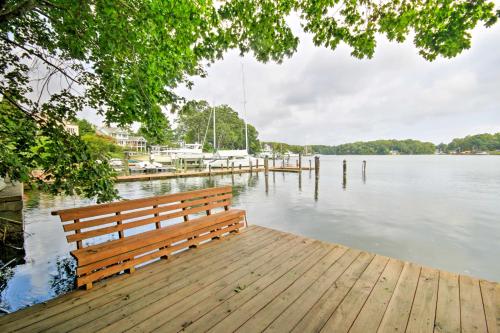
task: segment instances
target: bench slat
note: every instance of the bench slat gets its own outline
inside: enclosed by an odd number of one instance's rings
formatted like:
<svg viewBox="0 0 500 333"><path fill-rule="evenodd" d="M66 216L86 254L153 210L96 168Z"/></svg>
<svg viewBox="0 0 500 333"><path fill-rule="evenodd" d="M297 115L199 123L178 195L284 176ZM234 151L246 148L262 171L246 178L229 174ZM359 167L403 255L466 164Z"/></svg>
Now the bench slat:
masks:
<svg viewBox="0 0 500 333"><path fill-rule="evenodd" d="M212 209L225 206L228 204L225 202L217 202L206 206L201 206L192 208L177 212L161 215L135 221L88 231L73 234L66 237L68 243L113 233L124 230L138 227L175 218L185 216L191 214L198 213L204 211L209 207Z"/></svg>
<svg viewBox="0 0 500 333"><path fill-rule="evenodd" d="M120 272L145 262L171 254L173 252L181 250L199 242L210 239L216 235L221 235L226 233L244 227L243 223L239 223L223 229L218 230L210 234L201 236L195 239L192 239L181 244L166 248L143 256L132 260L121 263L85 276L78 278L77 285L79 287L100 279Z"/></svg>
<svg viewBox="0 0 500 333"><path fill-rule="evenodd" d="M187 233L183 235L166 239L162 241L151 244L123 253L86 265L77 268L77 275L82 275L113 264L131 259L141 254L165 247L170 246L175 243L196 236L210 232L211 238L217 235L214 230L222 228L228 225L241 222L241 217L233 219ZM200 242L199 236L196 241Z"/></svg>
<svg viewBox="0 0 500 333"><path fill-rule="evenodd" d="M226 187L221 187L198 190L152 197L139 199L121 201L105 204L94 205L57 211L52 212L53 215L59 215L62 222L74 220L78 218L81 219L123 211L131 210L145 207L170 203L183 200L187 200L199 197L215 195L219 194L232 193L232 186L224 186Z"/></svg>
<svg viewBox="0 0 500 333"><path fill-rule="evenodd" d="M110 244L102 243L95 246L88 247L70 252L74 257L78 259L79 265L83 265L100 260L122 253L129 251L131 247L135 248L158 242L169 238L184 235L187 233L225 221L236 218L240 218L244 215L244 211L238 210L230 210L230 211L212 215L186 222L165 227L157 230L153 230L127 238L121 240L112 241L116 245L112 247Z"/></svg>
<svg viewBox="0 0 500 333"><path fill-rule="evenodd" d="M227 205L231 204L232 193L219 195L190 201L186 201L183 203L173 204L165 206L160 206L156 208L146 209L126 213L120 212L120 215L110 216L75 223L71 223L63 225L63 228L66 232L88 228L120 221L125 224L124 220L141 217L143 216L156 214L173 210L215 202L224 201Z"/></svg>

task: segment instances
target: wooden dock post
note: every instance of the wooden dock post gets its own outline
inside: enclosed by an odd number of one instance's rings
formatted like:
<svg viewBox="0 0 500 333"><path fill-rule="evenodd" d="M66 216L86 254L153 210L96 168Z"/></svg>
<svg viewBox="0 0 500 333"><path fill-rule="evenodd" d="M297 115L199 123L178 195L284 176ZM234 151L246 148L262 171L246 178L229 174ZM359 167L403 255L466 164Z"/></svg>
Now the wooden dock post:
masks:
<svg viewBox="0 0 500 333"><path fill-rule="evenodd" d="M273 152L273 168L275 168L275 158L276 160L275 155Z"/></svg>
<svg viewBox="0 0 500 333"><path fill-rule="evenodd" d="M234 174L234 162L232 162L231 165L231 174Z"/></svg>
<svg viewBox="0 0 500 333"><path fill-rule="evenodd" d="M345 160L343 160L343 187L345 190L346 186L346 181L347 165L347 161Z"/></svg>
<svg viewBox="0 0 500 333"><path fill-rule="evenodd" d="M363 160L362 165L362 173L365 174L366 172L366 160Z"/></svg>
<svg viewBox="0 0 500 333"><path fill-rule="evenodd" d="M259 160L258 158L255 162L255 166L257 169L258 171L259 169Z"/></svg>
<svg viewBox="0 0 500 333"><path fill-rule="evenodd" d="M311 163L312 165L311 159L309 159L309 170L313 170L312 169Z"/></svg>
<svg viewBox="0 0 500 333"><path fill-rule="evenodd" d="M226 159L227 169L229 169L229 158Z"/></svg>
<svg viewBox="0 0 500 333"><path fill-rule="evenodd" d="M129 175L130 174L129 163L129 152L126 152L125 154L124 173L125 175Z"/></svg>
<svg viewBox="0 0 500 333"><path fill-rule="evenodd" d="M302 170L302 153L299 152L298 161L298 167L301 172Z"/></svg>
<svg viewBox="0 0 500 333"><path fill-rule="evenodd" d="M211 176L211 165L209 165L209 176Z"/></svg>
<svg viewBox="0 0 500 333"><path fill-rule="evenodd" d="M249 164L250 170L250 174L252 174L253 168L252 162L250 159ZM258 170L257 171L258 173Z"/></svg>
<svg viewBox="0 0 500 333"><path fill-rule="evenodd" d="M320 161L319 156L315 156L315 176L317 180L319 177Z"/></svg>
<svg viewBox="0 0 500 333"><path fill-rule="evenodd" d="M265 156L264 161L264 167L265 175L267 176L269 172L269 167L268 158L269 157Z"/></svg>

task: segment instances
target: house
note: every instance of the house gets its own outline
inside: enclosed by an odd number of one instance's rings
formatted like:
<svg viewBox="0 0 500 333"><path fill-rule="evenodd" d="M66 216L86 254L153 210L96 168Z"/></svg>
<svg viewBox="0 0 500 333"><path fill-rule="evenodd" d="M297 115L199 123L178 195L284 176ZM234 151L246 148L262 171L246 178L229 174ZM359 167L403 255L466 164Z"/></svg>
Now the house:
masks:
<svg viewBox="0 0 500 333"><path fill-rule="evenodd" d="M75 124L65 123L64 125L64 129L69 133L73 135L79 136L79 126Z"/></svg>
<svg viewBox="0 0 500 333"><path fill-rule="evenodd" d="M134 151L147 152L147 141L144 137L140 136L136 136L132 135L127 129L117 128L105 127L98 130L102 133L113 138L119 146L121 146Z"/></svg>

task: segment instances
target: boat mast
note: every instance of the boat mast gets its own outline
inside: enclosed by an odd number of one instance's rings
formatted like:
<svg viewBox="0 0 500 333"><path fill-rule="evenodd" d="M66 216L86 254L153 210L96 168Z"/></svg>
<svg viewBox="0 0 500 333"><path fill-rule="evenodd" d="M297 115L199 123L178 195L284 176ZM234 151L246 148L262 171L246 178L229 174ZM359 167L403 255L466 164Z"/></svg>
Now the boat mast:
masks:
<svg viewBox="0 0 500 333"><path fill-rule="evenodd" d="M214 152L218 151L217 150L216 141L216 118L215 107L214 105L212 109L213 113L213 140Z"/></svg>
<svg viewBox="0 0 500 333"><path fill-rule="evenodd" d="M248 155L249 150L248 149L248 127L246 119L247 118L246 105L246 95L245 82L244 69L244 65L245 64L241 63L242 73L242 77L243 97L243 104L244 114L245 134L245 149Z"/></svg>

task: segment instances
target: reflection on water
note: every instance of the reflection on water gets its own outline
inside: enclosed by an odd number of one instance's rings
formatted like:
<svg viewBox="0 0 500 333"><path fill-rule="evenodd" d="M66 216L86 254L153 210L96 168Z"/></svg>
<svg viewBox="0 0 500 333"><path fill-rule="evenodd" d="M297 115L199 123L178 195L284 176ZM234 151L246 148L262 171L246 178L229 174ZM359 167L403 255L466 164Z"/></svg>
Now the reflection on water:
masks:
<svg viewBox="0 0 500 333"><path fill-rule="evenodd" d="M342 244L455 272L464 273L493 280L500 280L500 266L498 262L500 231L500 156L374 156L346 157L321 157L321 172L305 171L300 175L295 173L241 174L144 182L120 183L117 187L122 197L130 199L225 185L234 185L234 206L247 210L248 222L330 242ZM49 215L52 210L83 206L94 202L76 197L56 197L28 191L24 214L26 236L25 241L26 263L9 270L0 277L1 296L0 307L12 310L31 304L44 301L71 289L73 285L74 262L68 254L72 247L67 243L58 217ZM344 182L343 163L345 158L348 166ZM367 160L368 170L363 173L363 160ZM302 163L308 165L308 157Z"/></svg>

